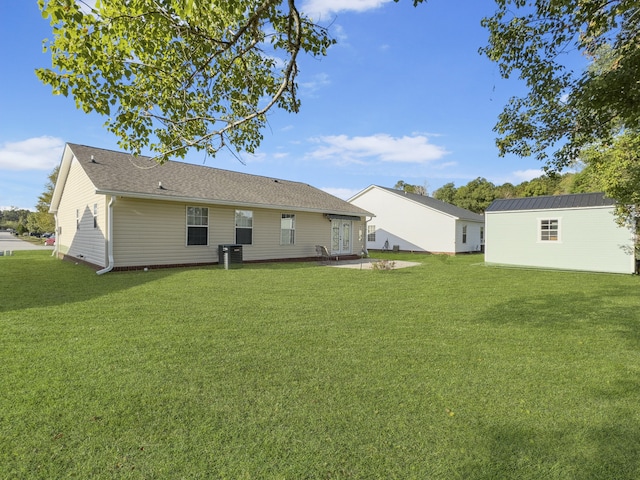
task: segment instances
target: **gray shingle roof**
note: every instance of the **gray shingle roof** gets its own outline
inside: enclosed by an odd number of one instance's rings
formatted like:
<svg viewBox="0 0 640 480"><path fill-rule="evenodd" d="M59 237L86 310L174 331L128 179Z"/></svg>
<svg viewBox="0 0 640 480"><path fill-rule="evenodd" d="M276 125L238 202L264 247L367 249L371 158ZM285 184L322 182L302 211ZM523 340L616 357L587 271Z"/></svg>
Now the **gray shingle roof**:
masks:
<svg viewBox="0 0 640 480"><path fill-rule="evenodd" d="M409 193L396 189L385 187L378 187L382 189L424 205L428 207L442 212L460 219L481 222L485 221L483 216L468 210L428 196Z"/></svg>
<svg viewBox="0 0 640 480"><path fill-rule="evenodd" d="M174 161L160 165L148 157L135 157L126 153L75 144L67 144L80 163L99 193L154 198L171 200L196 201L217 204L271 208L282 207L306 211L359 216L372 216L369 212L316 188L304 183L248 174ZM162 188L158 188L161 181Z"/></svg>
<svg viewBox="0 0 640 480"><path fill-rule="evenodd" d="M614 205L616 203L614 199L605 197L604 193L584 193L582 194L576 194L549 196L545 196L505 199L497 199L487 208L486 212L529 210L564 209L606 206Z"/></svg>

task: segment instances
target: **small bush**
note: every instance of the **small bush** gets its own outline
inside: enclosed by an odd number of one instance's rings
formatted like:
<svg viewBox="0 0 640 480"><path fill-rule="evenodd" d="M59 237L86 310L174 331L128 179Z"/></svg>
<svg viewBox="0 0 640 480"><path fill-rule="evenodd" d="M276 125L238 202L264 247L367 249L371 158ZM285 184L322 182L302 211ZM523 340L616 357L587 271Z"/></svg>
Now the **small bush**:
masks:
<svg viewBox="0 0 640 480"><path fill-rule="evenodd" d="M372 269L375 270L386 271L393 270L395 266L395 261L384 259L372 263Z"/></svg>

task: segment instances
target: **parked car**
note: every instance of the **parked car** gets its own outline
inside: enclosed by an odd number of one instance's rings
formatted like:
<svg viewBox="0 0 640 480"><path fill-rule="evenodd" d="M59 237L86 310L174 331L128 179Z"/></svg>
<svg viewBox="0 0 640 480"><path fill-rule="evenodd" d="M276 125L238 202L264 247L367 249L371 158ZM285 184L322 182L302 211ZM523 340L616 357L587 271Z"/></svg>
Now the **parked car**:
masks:
<svg viewBox="0 0 640 480"><path fill-rule="evenodd" d="M56 239L54 235L50 236L45 239L45 246L53 246L55 245L55 241Z"/></svg>

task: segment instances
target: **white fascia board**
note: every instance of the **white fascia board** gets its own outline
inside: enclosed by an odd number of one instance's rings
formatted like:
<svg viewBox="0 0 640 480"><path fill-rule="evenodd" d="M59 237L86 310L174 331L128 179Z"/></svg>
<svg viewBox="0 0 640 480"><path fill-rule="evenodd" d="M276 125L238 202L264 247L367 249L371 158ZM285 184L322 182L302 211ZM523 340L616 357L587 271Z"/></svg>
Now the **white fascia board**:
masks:
<svg viewBox="0 0 640 480"><path fill-rule="evenodd" d="M372 185L369 186L357 193L353 196L347 200L345 201L350 202L360 197L366 193L374 188L378 188L377 186L372 184Z"/></svg>
<svg viewBox="0 0 640 480"><path fill-rule="evenodd" d="M71 166L72 162L75 157L68 144L66 144L62 154L58 176L56 179L49 210L49 213L57 213L58 208Z"/></svg>

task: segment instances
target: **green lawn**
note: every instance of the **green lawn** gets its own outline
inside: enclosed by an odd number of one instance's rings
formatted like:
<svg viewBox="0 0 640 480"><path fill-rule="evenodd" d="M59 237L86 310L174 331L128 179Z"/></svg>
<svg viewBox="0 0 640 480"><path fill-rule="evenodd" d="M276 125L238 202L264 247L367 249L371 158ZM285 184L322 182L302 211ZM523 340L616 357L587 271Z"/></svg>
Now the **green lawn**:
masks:
<svg viewBox="0 0 640 480"><path fill-rule="evenodd" d="M227 479L640 479L640 278L631 276L493 268L482 266L482 256L441 257L398 254L386 257L422 262L418 267L388 271L337 269L310 264L246 264L243 269L226 271L217 267L96 274L85 267L53 259L48 252L17 252L11 257L0 257L0 479L40 478Z"/></svg>

